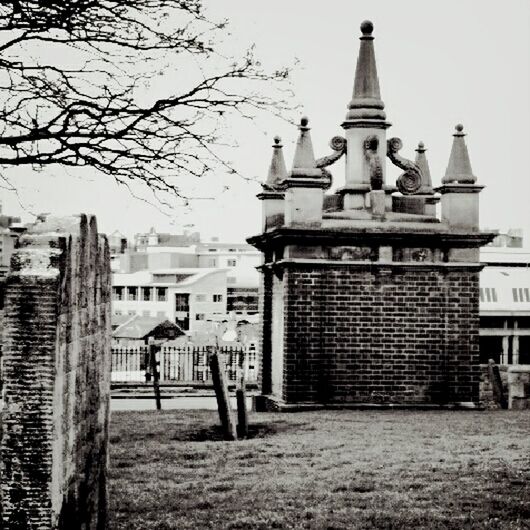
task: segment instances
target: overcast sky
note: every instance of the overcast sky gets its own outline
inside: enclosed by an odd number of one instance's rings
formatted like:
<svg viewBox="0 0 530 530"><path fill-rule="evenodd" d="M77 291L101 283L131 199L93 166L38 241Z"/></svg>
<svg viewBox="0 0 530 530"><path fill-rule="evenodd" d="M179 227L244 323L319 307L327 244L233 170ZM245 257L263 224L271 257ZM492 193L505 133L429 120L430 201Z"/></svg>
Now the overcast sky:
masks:
<svg viewBox="0 0 530 530"><path fill-rule="evenodd" d="M238 0L205 0L213 16L228 18L231 24L228 49L242 50L254 41L265 67L296 64L292 81L300 113L309 116L316 157L329 154L328 140L340 133L351 94L360 33L359 24L367 18L374 22L375 49L381 89L388 119L393 125L386 134L403 138L404 147L400 154L411 159L419 139L425 142L434 185L438 185L447 165L455 123L463 122L474 174L486 188L481 195L481 226L492 228L523 227L530 247L530 2L526 0L448 0L428 3L424 0L338 1L292 0L285 2ZM185 228L200 231L205 239L214 236L237 243L260 230L260 202L255 198L259 185L220 173L200 188L199 195L216 197L212 200L192 200L190 208L177 207L171 217L163 216L156 207L135 199L105 177L88 173L67 175L62 171L33 172L24 167L14 181L19 190L19 197L3 192L3 212L31 219L27 211L65 215L82 211L97 214L100 230L109 233L117 229L129 235L154 227L177 232ZM228 155L243 175L265 179L270 158L272 137L281 134L288 167L291 162L298 130L290 124L270 117L230 131L240 146ZM336 186L344 183L344 165L332 166ZM387 180L400 175L387 163ZM220 194L226 184L230 189Z"/></svg>

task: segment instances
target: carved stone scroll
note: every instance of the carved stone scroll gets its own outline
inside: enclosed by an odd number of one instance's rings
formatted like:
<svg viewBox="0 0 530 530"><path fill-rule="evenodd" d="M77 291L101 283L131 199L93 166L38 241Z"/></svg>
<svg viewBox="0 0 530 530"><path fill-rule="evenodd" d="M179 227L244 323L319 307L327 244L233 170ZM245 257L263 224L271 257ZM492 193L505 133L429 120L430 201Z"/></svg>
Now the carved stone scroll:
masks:
<svg viewBox="0 0 530 530"><path fill-rule="evenodd" d="M330 146L334 153L323 157L316 160L316 167L321 169L324 177L328 179L329 181L328 185L323 189L329 189L332 184L332 174L324 168L331 165L341 158L346 152L347 142L346 144L346 139L340 136L334 136L330 141Z"/></svg>
<svg viewBox="0 0 530 530"><path fill-rule="evenodd" d="M398 155L398 151L403 147L402 139L394 137L387 141L387 155L393 164L404 170L404 173L397 179L396 184L400 192L405 195L413 194L418 192L422 185L422 177L421 170L417 164Z"/></svg>

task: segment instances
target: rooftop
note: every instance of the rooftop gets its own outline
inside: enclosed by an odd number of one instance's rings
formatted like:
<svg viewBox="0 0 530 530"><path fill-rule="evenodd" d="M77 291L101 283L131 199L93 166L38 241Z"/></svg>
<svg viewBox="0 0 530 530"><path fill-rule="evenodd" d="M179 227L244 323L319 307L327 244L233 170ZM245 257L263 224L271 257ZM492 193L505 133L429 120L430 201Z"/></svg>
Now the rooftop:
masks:
<svg viewBox="0 0 530 530"><path fill-rule="evenodd" d="M159 269L151 271L146 270L130 273L113 273L113 285L128 286L140 286L144 285L167 286L177 285L181 286L193 284L208 276L220 273L226 273L226 269L212 268L170 268L166 269ZM181 277L180 281L169 281L165 279L157 279L156 276L170 276L175 274L175 278Z"/></svg>
<svg viewBox="0 0 530 530"><path fill-rule="evenodd" d="M165 328L171 328L177 331L178 334L183 335L184 331L176 324L170 321L165 317L156 317L135 315L123 324L118 327L111 335L115 338L143 339L161 325Z"/></svg>

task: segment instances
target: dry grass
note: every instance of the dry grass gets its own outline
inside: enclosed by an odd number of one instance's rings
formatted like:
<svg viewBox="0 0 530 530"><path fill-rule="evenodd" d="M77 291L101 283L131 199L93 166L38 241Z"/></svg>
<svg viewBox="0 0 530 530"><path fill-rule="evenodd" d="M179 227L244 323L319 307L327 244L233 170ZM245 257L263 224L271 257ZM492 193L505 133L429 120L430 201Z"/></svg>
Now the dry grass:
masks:
<svg viewBox="0 0 530 530"><path fill-rule="evenodd" d="M399 528L403 529L530 528L530 411L497 411L485 412L339 411L251 415L256 438L237 442L216 441L216 414L204 411L117 412L112 417L111 481L112 529L142 530L195 529L338 529Z"/></svg>

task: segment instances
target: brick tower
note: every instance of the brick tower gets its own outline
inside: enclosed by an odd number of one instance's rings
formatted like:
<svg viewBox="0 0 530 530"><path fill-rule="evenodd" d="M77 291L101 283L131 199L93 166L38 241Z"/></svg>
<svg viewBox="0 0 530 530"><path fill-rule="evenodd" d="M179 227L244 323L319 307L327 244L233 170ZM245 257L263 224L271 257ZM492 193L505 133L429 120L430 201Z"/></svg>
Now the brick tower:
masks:
<svg viewBox="0 0 530 530"><path fill-rule="evenodd" d="M478 230L478 200L481 187L473 175L461 124L457 125L447 171L439 188L433 189L424 145L420 142L414 162L399 155L402 143L399 138L386 139L387 124L376 68L371 21L361 23L362 33L353 93L343 125L346 138L334 137L331 142L332 154L315 160L307 118L302 118L291 172L285 170L280 139L276 137L271 167L262 193L258 195L263 205L263 233L247 240L262 251L264 259L261 269L261 386L267 403L279 408L331 405L477 406L479 381L478 344L480 247L493 237ZM334 193L326 193L332 182L327 167L343 155L347 158L345 184ZM385 158L404 171L393 186L386 182ZM441 199L441 219L436 218L436 203Z"/></svg>

